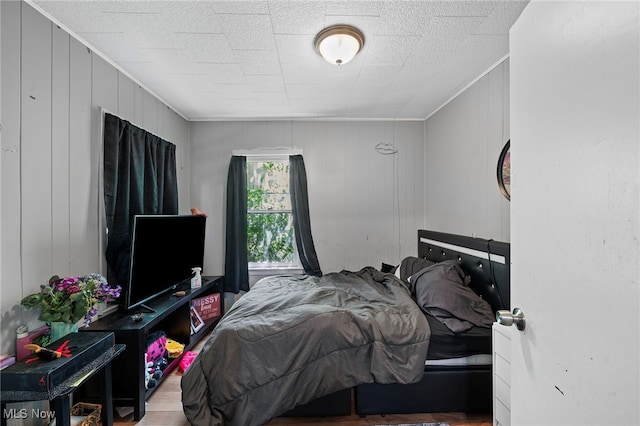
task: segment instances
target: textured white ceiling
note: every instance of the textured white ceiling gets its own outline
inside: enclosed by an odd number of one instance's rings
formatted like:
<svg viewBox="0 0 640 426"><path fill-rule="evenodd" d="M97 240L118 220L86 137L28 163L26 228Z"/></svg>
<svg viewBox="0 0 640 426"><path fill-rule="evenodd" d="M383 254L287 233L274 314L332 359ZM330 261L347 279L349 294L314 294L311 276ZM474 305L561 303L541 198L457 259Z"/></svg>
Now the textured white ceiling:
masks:
<svg viewBox="0 0 640 426"><path fill-rule="evenodd" d="M119 67L186 118L192 120L296 118L424 119L508 53L508 31L526 4L526 0L480 1L418 1L396 0L374 1L173 1L141 1L31 0L32 4ZM332 24L352 24L365 34L365 47L354 60L342 66L329 65L317 55L313 47L314 34Z"/></svg>

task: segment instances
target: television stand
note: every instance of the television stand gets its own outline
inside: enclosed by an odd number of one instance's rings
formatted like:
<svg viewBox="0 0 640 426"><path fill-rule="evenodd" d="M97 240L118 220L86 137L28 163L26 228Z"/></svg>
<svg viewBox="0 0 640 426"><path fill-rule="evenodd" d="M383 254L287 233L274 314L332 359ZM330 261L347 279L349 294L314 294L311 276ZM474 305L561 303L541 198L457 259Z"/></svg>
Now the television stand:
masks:
<svg viewBox="0 0 640 426"><path fill-rule="evenodd" d="M136 312L132 315L141 315L144 313L154 313L158 312L154 309L150 307L145 304L140 304L135 308ZM139 310L143 310L145 312L139 312Z"/></svg>
<svg viewBox="0 0 640 426"><path fill-rule="evenodd" d="M142 315L140 320L134 320L130 311L118 311L92 323L86 331L110 331L114 333L116 344L126 344L126 349L113 363L113 407L133 407L134 420L140 420L145 414L145 401L158 387L167 374L177 367L181 357L171 359L157 385L147 390L145 386L145 366L146 338L152 332L162 330L170 338L185 345L184 352L191 349L214 328L220 318L219 314L224 313L223 276L202 276L202 288L191 289L189 281L177 289L185 292L184 296L179 297L173 294L166 293L145 303L152 311ZM196 328L192 326L192 309L201 309L199 316L204 324ZM83 396L87 399L98 399L99 395L90 393L89 388Z"/></svg>

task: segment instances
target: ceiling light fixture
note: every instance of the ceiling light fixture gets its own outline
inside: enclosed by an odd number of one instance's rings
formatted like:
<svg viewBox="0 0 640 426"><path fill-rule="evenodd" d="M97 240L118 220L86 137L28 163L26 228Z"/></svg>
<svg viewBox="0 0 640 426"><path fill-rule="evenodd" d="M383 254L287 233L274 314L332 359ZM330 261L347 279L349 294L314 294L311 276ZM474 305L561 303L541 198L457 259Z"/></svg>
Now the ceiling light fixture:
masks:
<svg viewBox="0 0 640 426"><path fill-rule="evenodd" d="M362 48L364 44L364 36L361 31L354 27L347 25L334 25L326 28L317 34L314 42L314 46L317 52L328 62L335 65L342 65L351 61Z"/></svg>

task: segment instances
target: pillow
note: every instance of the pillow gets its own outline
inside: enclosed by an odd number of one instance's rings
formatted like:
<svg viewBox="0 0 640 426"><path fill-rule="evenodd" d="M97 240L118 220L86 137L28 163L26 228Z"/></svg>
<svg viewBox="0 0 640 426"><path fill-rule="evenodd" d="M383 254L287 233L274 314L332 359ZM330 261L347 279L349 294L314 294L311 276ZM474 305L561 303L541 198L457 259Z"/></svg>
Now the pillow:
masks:
<svg viewBox="0 0 640 426"><path fill-rule="evenodd" d="M458 264L458 260L449 260L432 265L417 272L411 278L411 282L415 289L416 301L423 311L433 316L453 332L457 333L466 331L474 326L490 328L494 320L494 315L490 305L465 284L466 276Z"/></svg>
<svg viewBox="0 0 640 426"><path fill-rule="evenodd" d="M409 277L424 268L435 264L435 262L425 259L410 256L403 259L400 266L400 276L402 280L409 281Z"/></svg>
<svg viewBox="0 0 640 426"><path fill-rule="evenodd" d="M382 263L380 271L386 273L394 273L398 266L394 266L389 264L383 263Z"/></svg>

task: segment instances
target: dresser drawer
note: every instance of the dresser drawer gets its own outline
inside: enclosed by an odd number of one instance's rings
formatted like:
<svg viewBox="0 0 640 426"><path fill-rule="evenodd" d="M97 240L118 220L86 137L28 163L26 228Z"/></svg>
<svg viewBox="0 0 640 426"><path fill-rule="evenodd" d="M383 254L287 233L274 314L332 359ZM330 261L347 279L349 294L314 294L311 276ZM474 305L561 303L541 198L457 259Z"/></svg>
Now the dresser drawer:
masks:
<svg viewBox="0 0 640 426"><path fill-rule="evenodd" d="M502 403L506 408L510 408L510 386L504 381L500 378L496 376L494 382L495 388L494 386L495 397L498 401Z"/></svg>
<svg viewBox="0 0 640 426"><path fill-rule="evenodd" d="M494 418L494 426L510 426L511 422L511 417L510 410L498 401L494 406L495 407Z"/></svg>
<svg viewBox="0 0 640 426"><path fill-rule="evenodd" d="M509 426L511 422L510 408L511 404L510 398L511 394L510 384L511 374L511 327L507 327L494 323L492 332L493 352L493 414L494 426Z"/></svg>
<svg viewBox="0 0 640 426"><path fill-rule="evenodd" d="M500 355L496 353L494 357L494 374L499 378L503 380L506 384L510 386L510 379L511 367L510 363L506 360Z"/></svg>
<svg viewBox="0 0 640 426"><path fill-rule="evenodd" d="M494 352L499 355L503 358L509 363L511 359L511 341L509 333L511 332L511 328L506 328L508 327L498 325L494 325L493 342L494 347L493 348Z"/></svg>

